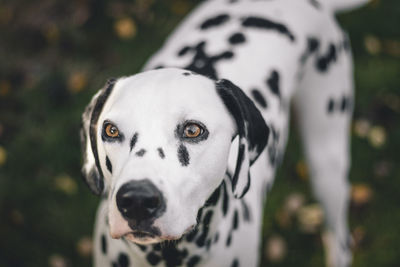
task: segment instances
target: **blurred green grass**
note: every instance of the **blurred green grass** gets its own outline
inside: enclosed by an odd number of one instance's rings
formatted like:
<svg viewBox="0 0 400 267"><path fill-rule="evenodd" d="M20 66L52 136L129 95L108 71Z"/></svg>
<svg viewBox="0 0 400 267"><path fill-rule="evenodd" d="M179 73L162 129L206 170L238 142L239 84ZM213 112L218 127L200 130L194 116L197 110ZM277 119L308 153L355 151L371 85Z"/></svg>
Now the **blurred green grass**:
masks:
<svg viewBox="0 0 400 267"><path fill-rule="evenodd" d="M78 134L81 113L91 97L103 84L107 78L131 74L139 71L144 62L159 48L168 34L187 12L196 5L196 1L173 0L155 1L144 0L128 1L67 1L44 0L38 1L0 1L0 245L0 266L54 266L58 261L71 266L91 266L90 241L98 198L91 194L80 178L80 147ZM356 185L350 216L352 232L356 242L354 250L354 266L399 266L400 222L400 178L399 160L400 136L400 2L393 0L376 0L365 8L339 16L340 23L349 32L355 58L356 96L354 129L352 137L352 167L350 175L351 182ZM286 156L266 205L262 266L323 266L324 259L320 225L312 232L304 232L298 219L285 216L285 204L293 193L302 197L306 206L315 202L310 191L295 129L291 134ZM270 245L280 239L283 255L275 258L268 254Z"/></svg>

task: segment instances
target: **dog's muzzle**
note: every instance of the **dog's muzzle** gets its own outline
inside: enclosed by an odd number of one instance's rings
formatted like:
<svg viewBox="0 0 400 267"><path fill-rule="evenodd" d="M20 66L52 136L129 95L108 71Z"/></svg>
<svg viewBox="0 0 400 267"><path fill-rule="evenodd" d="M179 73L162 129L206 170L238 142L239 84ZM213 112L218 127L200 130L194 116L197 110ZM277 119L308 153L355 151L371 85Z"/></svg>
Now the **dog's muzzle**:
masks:
<svg viewBox="0 0 400 267"><path fill-rule="evenodd" d="M135 225L140 225L144 222L154 221L157 218L165 211L166 205L162 194L158 188L148 179L141 180L136 180L123 184L118 191L116 197L117 208L125 219Z"/></svg>

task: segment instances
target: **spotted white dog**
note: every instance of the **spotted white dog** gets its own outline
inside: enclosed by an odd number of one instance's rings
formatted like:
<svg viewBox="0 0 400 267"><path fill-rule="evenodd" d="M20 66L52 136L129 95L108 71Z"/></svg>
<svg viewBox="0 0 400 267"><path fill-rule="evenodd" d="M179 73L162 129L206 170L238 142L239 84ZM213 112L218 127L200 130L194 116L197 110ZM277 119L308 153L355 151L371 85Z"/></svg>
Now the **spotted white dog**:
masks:
<svg viewBox="0 0 400 267"><path fill-rule="evenodd" d="M347 212L349 188L347 178L349 163L349 127L352 111L353 95L352 62L348 39L334 19L334 11L359 5L366 0L320 0L239 1L211 0L205 2L189 15L167 41L163 48L148 62L143 73L110 81L94 97L83 114L82 141L85 150L83 172L87 183L94 193L104 196L96 219L94 266L258 266L263 203L272 184L276 167L282 158L288 134L289 107L293 102L311 174L313 188L325 211L328 229L332 233L329 246L333 266L348 266L351 261L347 220Z"/></svg>

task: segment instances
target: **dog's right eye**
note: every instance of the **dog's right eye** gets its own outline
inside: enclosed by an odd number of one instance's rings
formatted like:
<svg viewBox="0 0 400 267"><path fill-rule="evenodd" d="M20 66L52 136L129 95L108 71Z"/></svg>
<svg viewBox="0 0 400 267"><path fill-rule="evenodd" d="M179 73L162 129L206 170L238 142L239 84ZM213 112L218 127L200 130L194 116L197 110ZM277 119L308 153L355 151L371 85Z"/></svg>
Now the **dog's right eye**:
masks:
<svg viewBox="0 0 400 267"><path fill-rule="evenodd" d="M120 137L119 136L119 132L118 128L114 125L110 123L107 123L104 127L104 131L107 137L114 138Z"/></svg>

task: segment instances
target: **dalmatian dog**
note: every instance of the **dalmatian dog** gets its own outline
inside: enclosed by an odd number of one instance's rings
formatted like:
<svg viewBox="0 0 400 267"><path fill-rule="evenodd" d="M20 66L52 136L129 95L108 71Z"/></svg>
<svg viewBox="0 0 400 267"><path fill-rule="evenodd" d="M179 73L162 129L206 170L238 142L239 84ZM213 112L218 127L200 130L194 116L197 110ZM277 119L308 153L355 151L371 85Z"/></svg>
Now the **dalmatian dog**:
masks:
<svg viewBox="0 0 400 267"><path fill-rule="evenodd" d="M84 113L81 132L84 155L83 175L92 192L102 197L96 220L94 244L94 265L111 267L144 266L246 266L258 266L263 204L274 180L275 171L282 158L288 135L289 108L293 106L303 142L314 191L325 211L327 228L331 234L328 249L332 266L349 266L351 262L350 240L347 219L349 188L347 177L349 165L349 128L353 104L352 58L348 38L335 21L334 12L362 5L366 0L210 0L204 2L188 16L144 67L144 72L132 76L109 80L93 98Z"/></svg>

